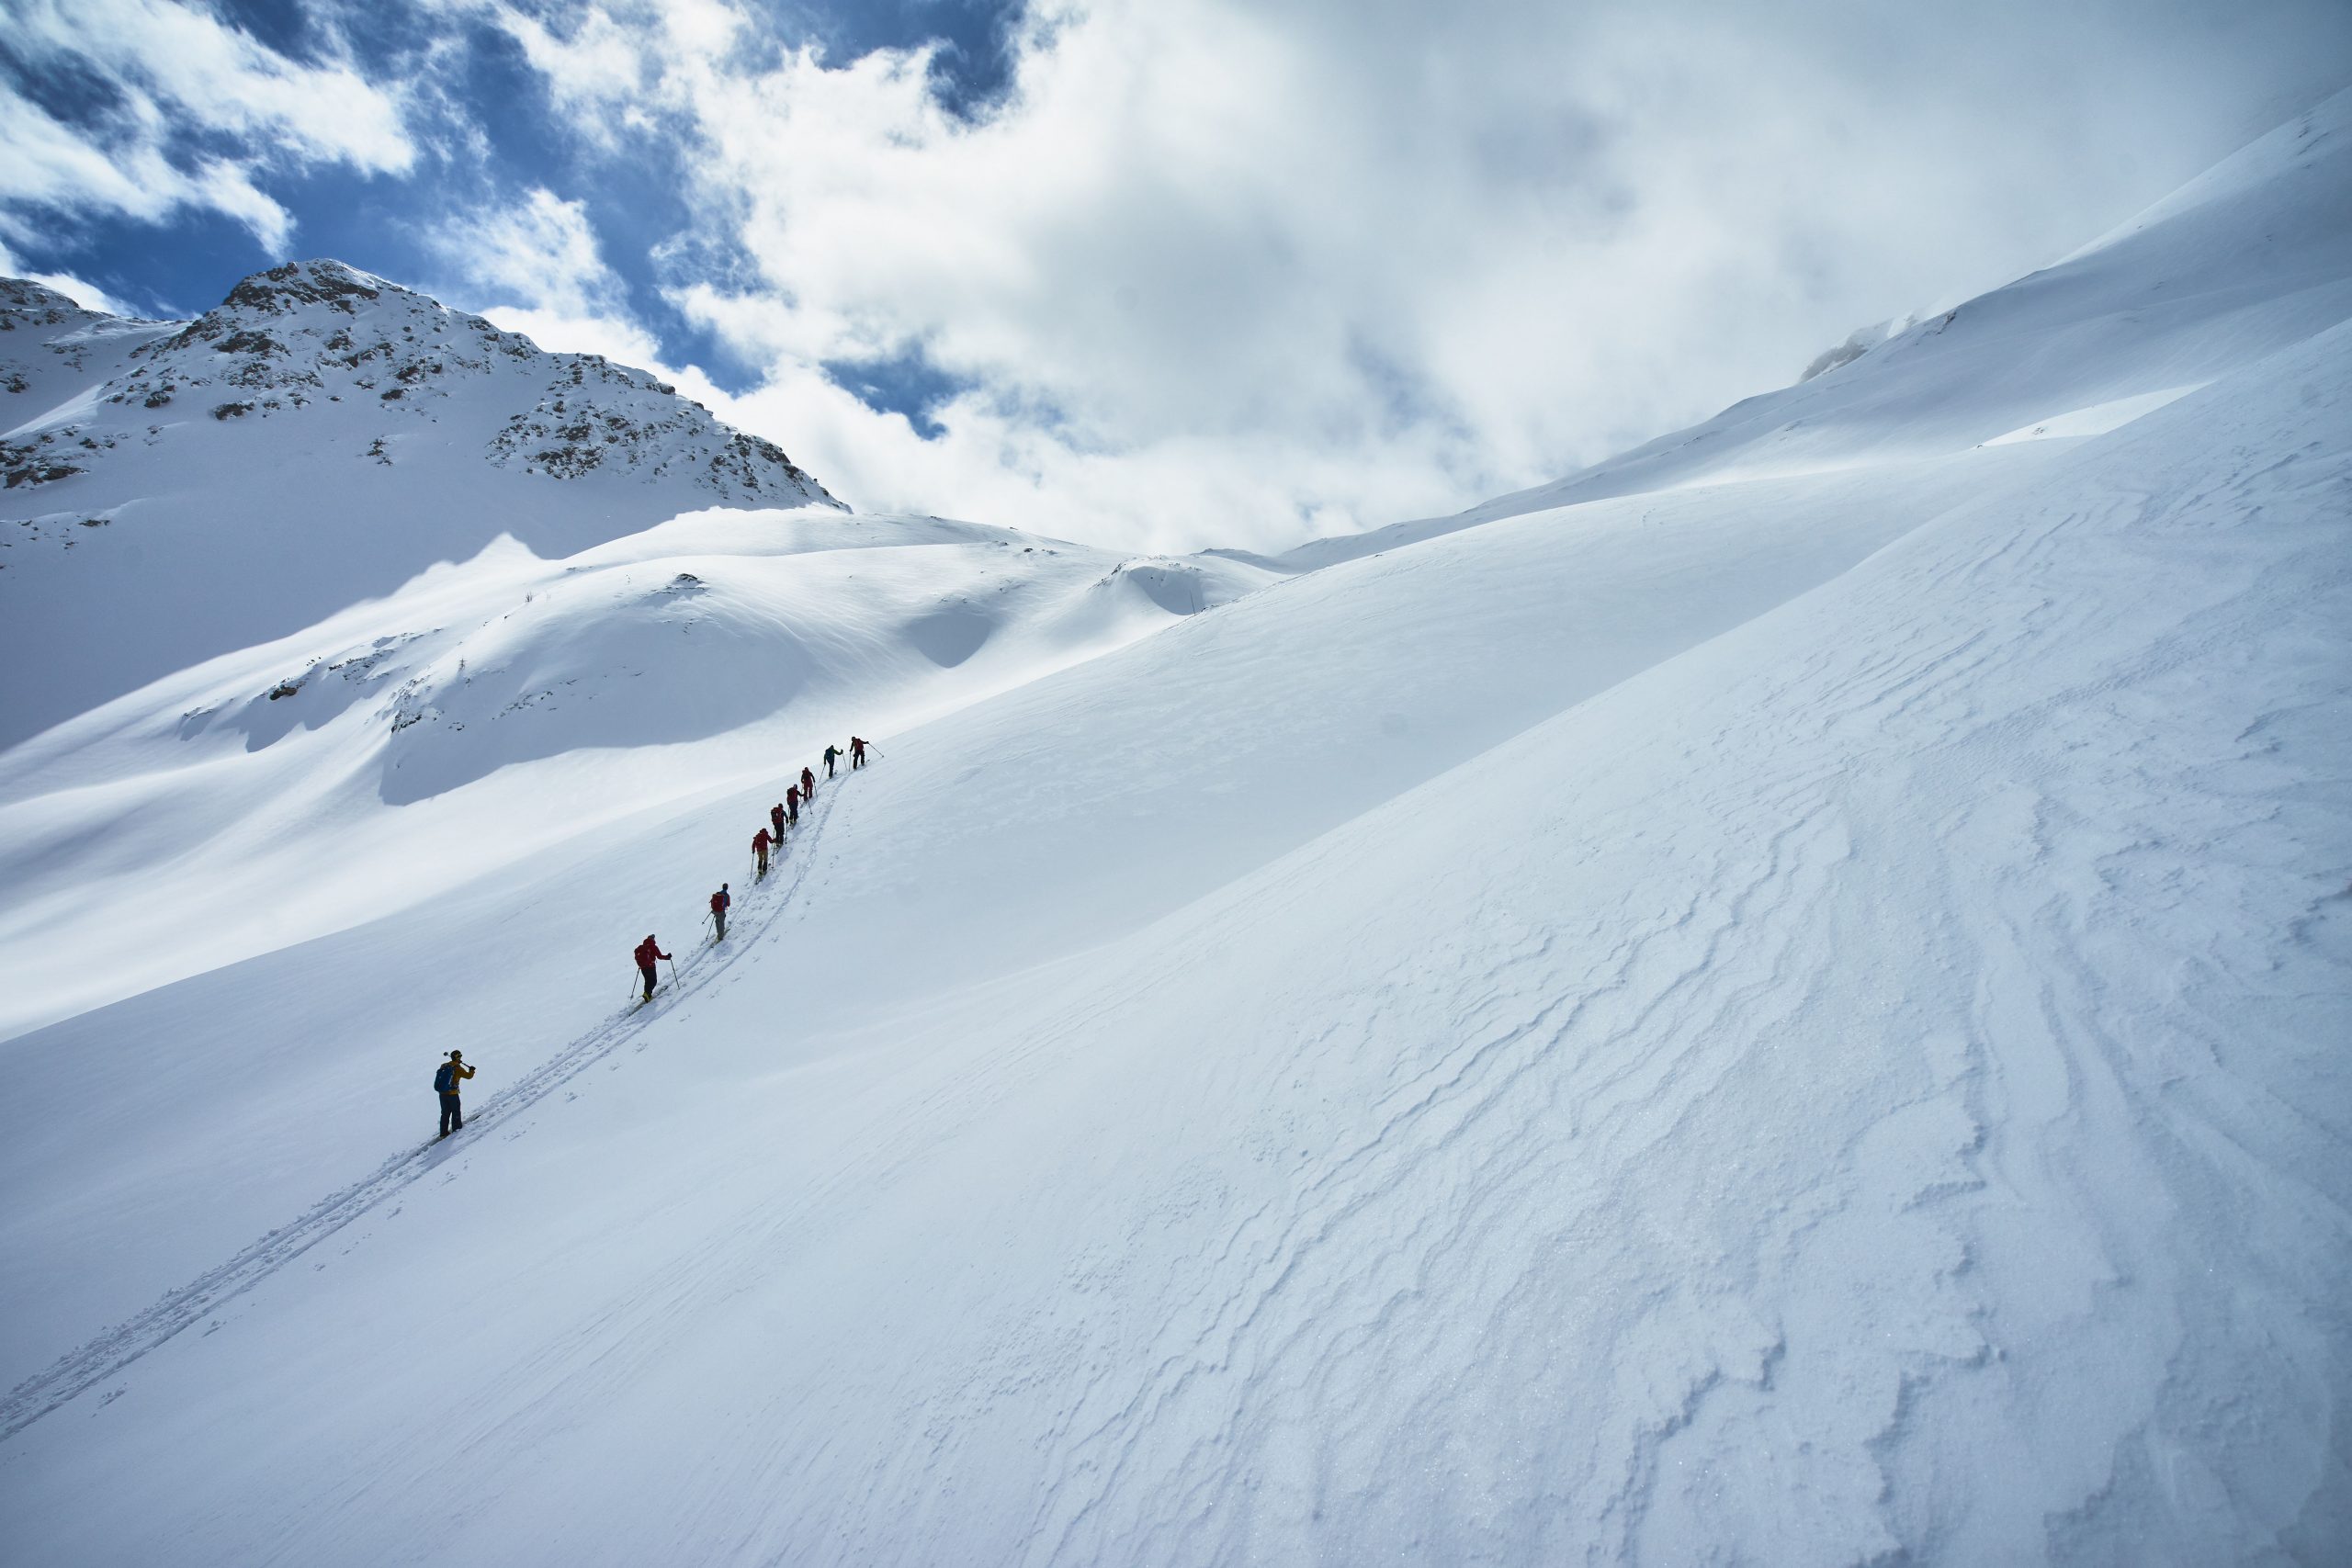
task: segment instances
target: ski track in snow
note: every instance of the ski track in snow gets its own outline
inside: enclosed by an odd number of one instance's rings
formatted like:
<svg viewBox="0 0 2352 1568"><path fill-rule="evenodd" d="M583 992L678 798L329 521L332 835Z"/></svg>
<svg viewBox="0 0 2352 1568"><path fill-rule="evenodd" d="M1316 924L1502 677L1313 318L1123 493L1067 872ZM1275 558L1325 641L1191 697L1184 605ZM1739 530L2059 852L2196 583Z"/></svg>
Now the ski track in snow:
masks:
<svg viewBox="0 0 2352 1568"><path fill-rule="evenodd" d="M373 1174L321 1201L299 1219L265 1235L240 1253L121 1325L113 1326L16 1387L0 1403L0 1443L120 1371L267 1279L402 1190L442 1167L461 1143L438 1139L390 1158ZM510 1121L606 1057L679 1001L718 981L785 910L808 874L842 777L829 781L817 808L802 810L807 824L774 864L793 866L789 879L765 895L744 898L753 919L736 919L726 952L708 942L689 956L668 987L649 1003L632 1003L467 1113L465 1132Z"/></svg>

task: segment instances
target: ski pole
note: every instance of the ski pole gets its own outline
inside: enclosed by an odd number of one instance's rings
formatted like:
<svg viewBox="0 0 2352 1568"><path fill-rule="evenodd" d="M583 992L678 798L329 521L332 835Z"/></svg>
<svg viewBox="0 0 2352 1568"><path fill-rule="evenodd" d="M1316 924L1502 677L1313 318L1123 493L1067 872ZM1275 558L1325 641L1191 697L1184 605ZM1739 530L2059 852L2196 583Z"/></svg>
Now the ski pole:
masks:
<svg viewBox="0 0 2352 1568"><path fill-rule="evenodd" d="M674 965L674 960L669 961L673 985L677 983L677 976Z"/></svg>

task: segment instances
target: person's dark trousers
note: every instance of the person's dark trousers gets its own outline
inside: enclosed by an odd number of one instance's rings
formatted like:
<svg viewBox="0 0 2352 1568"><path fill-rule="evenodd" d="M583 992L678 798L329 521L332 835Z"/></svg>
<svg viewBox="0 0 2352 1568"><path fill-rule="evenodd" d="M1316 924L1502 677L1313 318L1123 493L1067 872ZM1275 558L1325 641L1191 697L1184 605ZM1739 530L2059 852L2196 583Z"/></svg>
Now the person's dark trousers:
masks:
<svg viewBox="0 0 2352 1568"><path fill-rule="evenodd" d="M726 916L725 911L715 911L716 931L717 940L723 940L725 936Z"/></svg>
<svg viewBox="0 0 2352 1568"><path fill-rule="evenodd" d="M654 990L656 983L656 971L651 964L640 966L640 971L644 984L644 998L650 999Z"/></svg>
<svg viewBox="0 0 2352 1568"><path fill-rule="evenodd" d="M835 777L835 761L831 759L827 759L827 773L825 776L829 779Z"/></svg>
<svg viewBox="0 0 2352 1568"><path fill-rule="evenodd" d="M459 1094L454 1093L443 1093L439 1096L441 1106L440 1135L445 1136L463 1125Z"/></svg>

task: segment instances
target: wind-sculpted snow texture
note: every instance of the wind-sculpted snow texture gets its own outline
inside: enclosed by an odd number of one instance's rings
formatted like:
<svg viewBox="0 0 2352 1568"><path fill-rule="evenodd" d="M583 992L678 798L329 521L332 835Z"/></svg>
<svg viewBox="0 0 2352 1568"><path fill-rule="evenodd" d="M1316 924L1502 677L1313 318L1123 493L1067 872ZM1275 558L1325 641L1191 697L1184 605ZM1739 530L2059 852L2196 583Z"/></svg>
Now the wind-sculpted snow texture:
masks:
<svg viewBox="0 0 2352 1568"><path fill-rule="evenodd" d="M470 558L503 533L547 555L570 554L696 507L839 505L773 444L732 430L653 377L592 355L543 353L524 337L338 263L289 263L241 281L220 307L187 323L129 322L81 310L39 285L6 281L0 301L0 658L45 676L13 692L0 720L3 745L199 660L285 633L400 584L436 562Z"/></svg>
<svg viewBox="0 0 2352 1568"><path fill-rule="evenodd" d="M2103 270L2041 318L2063 353L1903 335L1804 385L1835 389L1899 350L1888 412L1852 391L1842 460L1790 464L1777 424L1718 438L1757 460L1352 554L1251 592L1204 562L1041 562L986 577L981 558L1061 548L947 525L904 549L855 544L854 520L797 515L772 558L701 517L553 566L477 562L379 611L196 671L0 759L16 807L96 832L185 696L227 792L397 757L400 685L429 674L448 751L542 717L519 671L650 615L775 620L845 699L900 704L874 768L820 786L820 824L667 1009L616 1025L628 948L651 922L673 949L775 792L833 726L829 707L632 751L567 705L576 733L405 805L321 790L322 829L289 813L264 890L389 816L499 867L309 942L267 942L0 1044L33 1122L0 1152L7 1398L0 1503L25 1561L223 1563L2339 1562L2352 1556L2352 304L2320 321L2352 265L2343 184L2341 98L2095 250ZM580 810L626 755L645 803L520 856L469 838L508 778ZM497 1114L429 1156L432 1063L462 1043ZM258 743L271 669L313 703L401 623L348 707ZM2152 353L2126 318L2192 277L2209 320L2182 305ZM698 796L664 773L683 757L723 777ZM645 669L697 668L675 626ZM451 660L505 671L473 699Z"/></svg>

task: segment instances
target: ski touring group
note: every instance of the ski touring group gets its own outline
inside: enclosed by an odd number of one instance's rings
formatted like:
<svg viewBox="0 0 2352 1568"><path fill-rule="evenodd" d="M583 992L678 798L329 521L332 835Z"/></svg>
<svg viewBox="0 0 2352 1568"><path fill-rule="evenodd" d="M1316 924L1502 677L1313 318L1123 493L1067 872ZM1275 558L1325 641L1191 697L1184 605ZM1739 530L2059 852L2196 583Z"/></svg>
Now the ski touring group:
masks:
<svg viewBox="0 0 2352 1568"><path fill-rule="evenodd" d="M780 858L786 830L798 825L802 811L813 804L819 780L813 768L803 765L797 783L787 784L784 800L769 807L767 824L755 832L752 840L754 882L765 878L773 857ZM446 1138L464 1125L459 1086L475 1076L476 1067L463 1063L461 1052L452 1050L437 1067L433 1084L442 1110L439 1138ZM655 933L649 932L632 952L641 987L636 1006L650 1001L659 986L658 964L672 963L672 983L677 981L673 955L662 950ZM834 780L838 762L846 756L853 771L865 767L871 749L864 739L852 735L847 751L829 742L820 758L826 782ZM709 897L707 919L714 943L726 940L728 916L732 901L729 884L725 883Z"/></svg>

